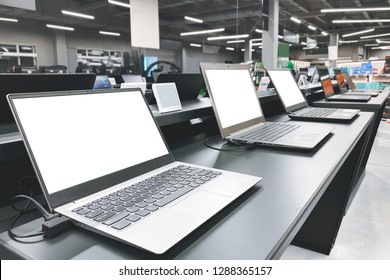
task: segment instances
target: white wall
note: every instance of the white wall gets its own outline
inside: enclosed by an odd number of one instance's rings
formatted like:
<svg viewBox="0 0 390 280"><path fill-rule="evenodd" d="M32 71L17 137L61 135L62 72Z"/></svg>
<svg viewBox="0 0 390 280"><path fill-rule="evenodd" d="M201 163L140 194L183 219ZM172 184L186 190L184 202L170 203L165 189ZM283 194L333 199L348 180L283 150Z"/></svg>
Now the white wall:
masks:
<svg viewBox="0 0 390 280"><path fill-rule="evenodd" d="M29 44L36 45L37 51L37 65L55 65L54 45L55 35L42 24L38 24L34 22L24 22L12 23L2 22L0 25L0 42L2 43Z"/></svg>
<svg viewBox="0 0 390 280"><path fill-rule="evenodd" d="M183 73L200 73L199 64L201 62L223 63L226 61L231 61L235 63L243 62L244 56L244 52L237 53L232 51L228 51L220 50L218 54L203 53L201 48L185 47L187 48L183 48Z"/></svg>

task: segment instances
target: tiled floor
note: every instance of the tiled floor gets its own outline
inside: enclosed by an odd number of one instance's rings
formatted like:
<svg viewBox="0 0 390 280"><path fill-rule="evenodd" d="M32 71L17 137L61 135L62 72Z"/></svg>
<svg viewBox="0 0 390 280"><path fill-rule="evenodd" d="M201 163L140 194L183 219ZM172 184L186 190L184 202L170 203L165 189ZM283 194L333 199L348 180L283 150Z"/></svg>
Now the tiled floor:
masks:
<svg viewBox="0 0 390 280"><path fill-rule="evenodd" d="M378 260L383 259L390 260L390 124L381 121L377 134L366 168L365 176L357 193L346 215L343 220L334 246L329 256L321 254L294 246L290 245L280 259L287 260L306 260L310 259L317 260Z"/></svg>

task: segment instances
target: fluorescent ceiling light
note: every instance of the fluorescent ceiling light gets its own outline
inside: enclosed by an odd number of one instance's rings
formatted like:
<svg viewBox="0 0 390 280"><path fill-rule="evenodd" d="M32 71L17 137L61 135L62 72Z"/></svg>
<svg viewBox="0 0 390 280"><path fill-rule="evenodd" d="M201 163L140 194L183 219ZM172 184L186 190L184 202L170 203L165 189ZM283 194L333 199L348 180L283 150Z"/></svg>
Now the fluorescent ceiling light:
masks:
<svg viewBox="0 0 390 280"><path fill-rule="evenodd" d="M249 34L241 34L239 35L224 36L212 37L208 37L207 40L210 41L220 40L235 39L245 38L249 37Z"/></svg>
<svg viewBox="0 0 390 280"><path fill-rule="evenodd" d="M323 31L320 33L325 36L328 36L329 34L327 32Z"/></svg>
<svg viewBox="0 0 390 280"><path fill-rule="evenodd" d="M184 16L184 18L185 20L194 22L199 23L203 23L203 20L187 16Z"/></svg>
<svg viewBox="0 0 390 280"><path fill-rule="evenodd" d="M317 28L311 25L308 25L308 28L314 31L318 29Z"/></svg>
<svg viewBox="0 0 390 280"><path fill-rule="evenodd" d="M390 44L390 41L384 40L378 40L379 42L378 43L382 44L382 43L386 44Z"/></svg>
<svg viewBox="0 0 390 280"><path fill-rule="evenodd" d="M5 52L9 52L9 50L7 48L3 47L2 48Z"/></svg>
<svg viewBox="0 0 390 280"><path fill-rule="evenodd" d="M369 29L356 32L342 35L343 38L352 36L362 34L371 32L375 31L374 27L373 29Z"/></svg>
<svg viewBox="0 0 390 280"><path fill-rule="evenodd" d="M108 0L108 3L119 6L127 8L130 8L130 4L121 2L119 1L112 0Z"/></svg>
<svg viewBox="0 0 390 280"><path fill-rule="evenodd" d="M344 43L356 43L359 41L357 40L351 40L349 41L339 40L339 43L343 44Z"/></svg>
<svg viewBox="0 0 390 280"><path fill-rule="evenodd" d="M390 7L373 7L369 8L367 7L365 8L348 8L330 9L321 9L321 12L324 13L329 13L346 12L359 12L376 11L383 11L390 10Z"/></svg>
<svg viewBox="0 0 390 280"><path fill-rule="evenodd" d="M257 38L253 39L250 39L251 42L260 41L262 41L262 38Z"/></svg>
<svg viewBox="0 0 390 280"><path fill-rule="evenodd" d="M261 49L263 48L263 47L262 45L257 48Z"/></svg>
<svg viewBox="0 0 390 280"><path fill-rule="evenodd" d="M367 47L368 46L379 46L379 44L373 44L375 43L371 44L367 44L363 45Z"/></svg>
<svg viewBox="0 0 390 280"><path fill-rule="evenodd" d="M307 43L303 41L300 43L303 45L307 45Z"/></svg>
<svg viewBox="0 0 390 280"><path fill-rule="evenodd" d="M319 49L318 45L317 47L303 47L302 49L306 50L309 49Z"/></svg>
<svg viewBox="0 0 390 280"><path fill-rule="evenodd" d="M244 52L246 50L244 48L240 50ZM255 49L250 50L253 52L254 50Z"/></svg>
<svg viewBox="0 0 390 280"><path fill-rule="evenodd" d="M390 19L369 19L371 20L363 19L356 19L352 20L333 20L332 23L375 23L386 22L390 22Z"/></svg>
<svg viewBox="0 0 390 280"><path fill-rule="evenodd" d="M70 27L55 25L50 24L46 24L47 27L50 28L64 30L70 31L74 31L74 28Z"/></svg>
<svg viewBox="0 0 390 280"><path fill-rule="evenodd" d="M390 36L390 33L383 33L385 34L380 34L365 36L360 37L360 39L365 39L370 38L381 37Z"/></svg>
<svg viewBox="0 0 390 280"><path fill-rule="evenodd" d="M226 50L234 51L235 49L231 47L226 47Z"/></svg>
<svg viewBox="0 0 390 280"><path fill-rule="evenodd" d="M212 33L221 32L225 31L225 28L220 28L216 29L212 29L199 31L188 32L180 33L180 36L187 36L196 35Z"/></svg>
<svg viewBox="0 0 390 280"><path fill-rule="evenodd" d="M280 39L283 39L284 37L280 35L278 35L279 40Z"/></svg>
<svg viewBox="0 0 390 280"><path fill-rule="evenodd" d="M18 19L6 18L0 17L0 21L14 22L18 22Z"/></svg>
<svg viewBox="0 0 390 280"><path fill-rule="evenodd" d="M113 36L120 36L120 33L114 32L103 31L99 31L99 34Z"/></svg>
<svg viewBox="0 0 390 280"><path fill-rule="evenodd" d="M61 13L67 15L77 17L89 19L93 20L94 18L95 20L95 17L90 15L79 13L68 11L66 10L62 10Z"/></svg>
<svg viewBox="0 0 390 280"><path fill-rule="evenodd" d="M290 17L290 20L299 24L299 23L303 22L302 21L295 17Z"/></svg>
<svg viewBox="0 0 390 280"><path fill-rule="evenodd" d="M190 46L195 47L202 47L202 45L201 44L191 43L190 42Z"/></svg>
<svg viewBox="0 0 390 280"><path fill-rule="evenodd" d="M263 33L263 30L259 29L255 29L255 32L259 33Z"/></svg>
<svg viewBox="0 0 390 280"><path fill-rule="evenodd" d="M244 40L234 40L232 41L227 41L228 44L237 43L242 43L246 41Z"/></svg>
<svg viewBox="0 0 390 280"><path fill-rule="evenodd" d="M252 43L252 46L261 46L264 44L262 43Z"/></svg>

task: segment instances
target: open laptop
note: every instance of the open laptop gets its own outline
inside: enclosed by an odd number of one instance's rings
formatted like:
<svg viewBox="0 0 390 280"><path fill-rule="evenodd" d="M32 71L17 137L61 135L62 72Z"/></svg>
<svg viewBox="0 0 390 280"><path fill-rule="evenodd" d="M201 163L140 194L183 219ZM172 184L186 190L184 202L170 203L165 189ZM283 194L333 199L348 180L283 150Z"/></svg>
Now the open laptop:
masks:
<svg viewBox="0 0 390 280"><path fill-rule="evenodd" d="M278 94L286 111L291 119L304 120L311 120L315 121L319 120L340 121L348 121L354 118L358 114L360 110L356 109L341 109L331 108L313 107L309 107L303 95L298 86L295 82L290 70L288 69L267 69L268 74L272 80Z"/></svg>
<svg viewBox="0 0 390 280"><path fill-rule="evenodd" d="M369 95L373 97L375 97L379 95L379 92L381 92L381 90L365 89L357 89L355 84L349 74L345 72L341 72L339 69L335 69L335 75L337 71L337 73L342 75L349 88L349 90L345 89L342 90L345 91L345 94L350 94L359 95L357 94Z"/></svg>
<svg viewBox="0 0 390 280"><path fill-rule="evenodd" d="M332 82L329 76L322 76L321 79L321 85L323 89L324 95L326 99L326 100L331 101L352 102L366 102L370 100L371 96L365 95L354 95L338 94L336 95L333 88Z"/></svg>
<svg viewBox="0 0 390 280"><path fill-rule="evenodd" d="M233 142L295 148L298 149L312 149L328 135L334 128L325 124L295 123L280 123L266 122L253 84L249 65L223 64L199 63L202 70L220 131L222 137Z"/></svg>
<svg viewBox="0 0 390 280"><path fill-rule="evenodd" d="M205 83L202 74L198 73L161 73L158 77L156 83L175 83L177 91L179 95L180 101L193 100L197 99L201 90L205 90Z"/></svg>
<svg viewBox="0 0 390 280"><path fill-rule="evenodd" d="M232 172L192 165L175 161L149 108L140 90L83 91L48 93L16 94L7 95L26 147L49 206L53 212L69 217L78 226L154 253L162 254L262 179L261 178Z"/></svg>

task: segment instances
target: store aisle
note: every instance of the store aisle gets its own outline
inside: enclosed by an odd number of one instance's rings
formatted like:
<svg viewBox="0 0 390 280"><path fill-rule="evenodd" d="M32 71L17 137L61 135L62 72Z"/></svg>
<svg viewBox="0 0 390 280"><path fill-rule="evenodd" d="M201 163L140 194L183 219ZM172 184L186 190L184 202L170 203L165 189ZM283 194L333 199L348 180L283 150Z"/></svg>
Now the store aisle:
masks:
<svg viewBox="0 0 390 280"><path fill-rule="evenodd" d="M294 246L290 245L280 259L289 260L369 260L390 259L390 124L381 121L377 134L366 168L365 175L359 190L356 195L341 225L336 242L329 256L321 254Z"/></svg>

